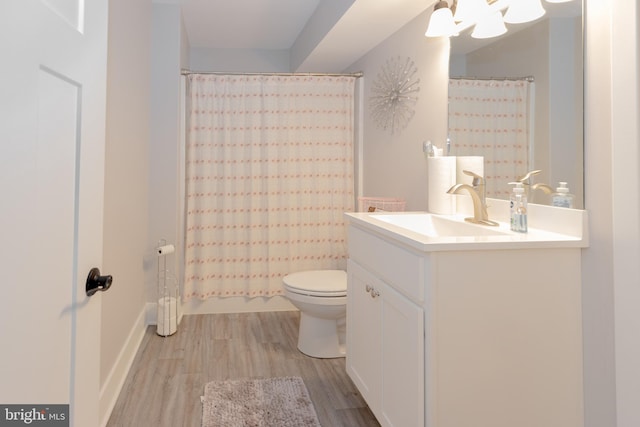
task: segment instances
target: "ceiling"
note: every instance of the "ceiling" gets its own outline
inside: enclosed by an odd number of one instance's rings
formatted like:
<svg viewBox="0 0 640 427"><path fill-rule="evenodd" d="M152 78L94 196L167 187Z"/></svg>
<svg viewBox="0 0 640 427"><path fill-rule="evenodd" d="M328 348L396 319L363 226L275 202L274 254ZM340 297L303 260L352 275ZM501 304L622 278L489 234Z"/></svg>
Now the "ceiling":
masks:
<svg viewBox="0 0 640 427"><path fill-rule="evenodd" d="M183 16L191 47L247 49L272 49L277 50L290 49L307 22L313 14L321 0L181 0Z"/></svg>
<svg viewBox="0 0 640 427"><path fill-rule="evenodd" d="M389 36L434 4L437 0L153 0L159 2L180 4L186 30L191 47L218 49L287 50L290 56L291 71L302 72L341 72ZM548 16L575 16L581 14L581 1L573 1L568 3L554 4L544 2ZM466 53L492 42L496 39L477 40L467 36L452 38L452 52ZM509 25L509 35L528 25Z"/></svg>
<svg viewBox="0 0 640 427"><path fill-rule="evenodd" d="M184 23L191 47L221 49L289 50L293 72L340 72L433 4L437 0L173 0L181 5Z"/></svg>

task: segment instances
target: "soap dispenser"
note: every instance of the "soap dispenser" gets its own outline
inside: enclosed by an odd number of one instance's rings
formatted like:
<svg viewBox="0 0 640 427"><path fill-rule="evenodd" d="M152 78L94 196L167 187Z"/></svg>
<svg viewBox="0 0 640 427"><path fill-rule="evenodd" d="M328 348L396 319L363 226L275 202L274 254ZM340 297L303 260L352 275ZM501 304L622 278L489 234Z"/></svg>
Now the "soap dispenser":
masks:
<svg viewBox="0 0 640 427"><path fill-rule="evenodd" d="M567 182L559 182L559 187L556 188L556 193L553 194L551 202L552 206L569 208L573 208L574 204L574 195L569 193L569 189L567 186Z"/></svg>
<svg viewBox="0 0 640 427"><path fill-rule="evenodd" d="M512 182L509 184L515 185L512 193L510 196L510 226L512 231L525 233L528 231L527 220L527 198L525 192L524 186L522 182Z"/></svg>

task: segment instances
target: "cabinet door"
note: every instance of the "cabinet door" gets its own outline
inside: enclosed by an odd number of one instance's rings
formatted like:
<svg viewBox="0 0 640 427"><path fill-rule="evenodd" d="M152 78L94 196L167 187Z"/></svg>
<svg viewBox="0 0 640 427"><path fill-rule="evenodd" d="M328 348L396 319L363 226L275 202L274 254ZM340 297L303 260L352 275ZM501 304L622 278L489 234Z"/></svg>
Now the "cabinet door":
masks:
<svg viewBox="0 0 640 427"><path fill-rule="evenodd" d="M423 309L387 285L382 285L379 298L382 304L382 335L383 339L382 354L382 424L388 426L405 427L424 426L425 395L424 386L424 313Z"/></svg>
<svg viewBox="0 0 640 427"><path fill-rule="evenodd" d="M372 297L371 291L379 283L373 276L350 259L348 265L347 316L347 347L346 364L347 372L375 415L379 416L382 385L382 377L381 373L382 365L382 320L381 299Z"/></svg>

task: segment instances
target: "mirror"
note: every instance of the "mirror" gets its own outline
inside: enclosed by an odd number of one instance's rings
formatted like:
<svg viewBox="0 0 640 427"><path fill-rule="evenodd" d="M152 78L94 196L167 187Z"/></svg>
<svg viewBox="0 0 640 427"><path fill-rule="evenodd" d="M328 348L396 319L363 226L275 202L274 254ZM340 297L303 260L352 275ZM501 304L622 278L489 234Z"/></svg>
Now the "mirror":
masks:
<svg viewBox="0 0 640 427"><path fill-rule="evenodd" d="M531 184L548 184L554 191L560 181L567 182L571 192L575 195L574 207L582 209L584 205L583 138L583 56L582 1L575 0L565 3L542 2L547 13L536 21L524 24L507 24L508 32L502 36L489 39L472 39L470 29L451 39L449 74L450 78L449 121L450 155L484 155L487 184L493 179L496 189L486 197L507 198L511 189L508 183L532 170L542 170L530 179ZM483 104L474 111L469 109L468 95L452 96L462 82L488 87L518 81L526 88L526 100L520 110L496 110L496 95L485 95ZM517 159L501 142L492 142L493 146L480 142L472 142L476 135L494 132L510 145L519 146L522 152ZM530 203L550 204L551 196L540 190L542 185L530 192ZM501 117L524 114L526 121L517 128L502 121ZM511 169L494 170L495 164L512 165ZM464 116L465 123L453 122ZM500 158L501 152L508 154L507 158Z"/></svg>

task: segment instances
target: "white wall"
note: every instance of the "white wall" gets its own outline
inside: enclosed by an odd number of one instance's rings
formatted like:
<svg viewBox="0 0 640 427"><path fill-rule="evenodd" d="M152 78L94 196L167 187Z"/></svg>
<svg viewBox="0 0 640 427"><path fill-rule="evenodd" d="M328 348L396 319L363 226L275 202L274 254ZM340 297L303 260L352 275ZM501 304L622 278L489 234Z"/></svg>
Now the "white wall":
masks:
<svg viewBox="0 0 640 427"><path fill-rule="evenodd" d="M154 251L161 239L176 246L176 255L169 255L167 269L176 276L180 268L178 254L182 253L182 242L180 236L180 212L182 208L179 185L181 128L180 123L180 79L181 69L187 65L188 56L184 51L188 45L183 27L180 6L175 4L154 3L152 7L151 84L150 109L149 174L148 237L146 241L146 255L144 259L148 301L157 301L157 265L158 259Z"/></svg>
<svg viewBox="0 0 640 427"><path fill-rule="evenodd" d="M351 7L355 0L321 0L314 13L299 35L291 48L291 54L290 67L291 71L296 71L302 65L309 55L318 45L330 30Z"/></svg>
<svg viewBox="0 0 640 427"><path fill-rule="evenodd" d="M585 206L589 213L590 248L583 251L583 323L585 414L585 427L616 426L615 389L613 278L612 230L611 167L611 76L610 48L611 38L610 17L611 1L588 0L586 15L585 90L586 115L585 127Z"/></svg>
<svg viewBox="0 0 640 427"><path fill-rule="evenodd" d="M423 141L430 140L439 147L443 147L446 140L447 128L448 52L448 40L423 37L430 10L420 15L349 67L350 71L364 71L363 152L363 195L370 197L401 197L407 200L406 210L427 210L427 160L422 150ZM377 127L371 116L370 105L371 88L381 68L387 59L399 57L403 60L408 57L413 60L418 71L415 77L420 78L418 100L415 106L415 115L406 128L392 134Z"/></svg>
<svg viewBox="0 0 640 427"><path fill-rule="evenodd" d="M148 152L149 130L149 65L151 6L149 0L110 0L109 6L107 108L106 127L103 273L113 275L115 281L109 291L101 294L102 306L100 375L102 386L100 400L101 418L108 416L144 331L145 281L143 266L147 237L147 201L149 189L148 176L149 159Z"/></svg>
<svg viewBox="0 0 640 427"><path fill-rule="evenodd" d="M611 93L612 97L611 124L611 183L613 222L613 273L615 320L616 409L618 427L640 426L640 315L640 132L638 127L640 123L640 69L639 65L640 55L640 7L637 0L610 0L613 18L611 51L612 65Z"/></svg>
<svg viewBox="0 0 640 427"><path fill-rule="evenodd" d="M192 47L191 51L190 70L195 71L238 72L289 72L289 50L227 49L212 49Z"/></svg>
<svg viewBox="0 0 640 427"><path fill-rule="evenodd" d="M635 0L587 0L586 82L585 153L585 200L590 219L590 247L583 252L583 297L586 427L614 426L629 427L640 425L640 312L640 287L638 281L640 274L640 232L638 228L640 221L640 176L640 163L638 123L638 57L638 6Z"/></svg>

